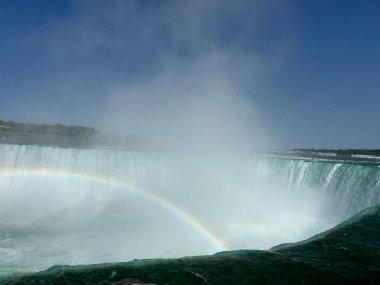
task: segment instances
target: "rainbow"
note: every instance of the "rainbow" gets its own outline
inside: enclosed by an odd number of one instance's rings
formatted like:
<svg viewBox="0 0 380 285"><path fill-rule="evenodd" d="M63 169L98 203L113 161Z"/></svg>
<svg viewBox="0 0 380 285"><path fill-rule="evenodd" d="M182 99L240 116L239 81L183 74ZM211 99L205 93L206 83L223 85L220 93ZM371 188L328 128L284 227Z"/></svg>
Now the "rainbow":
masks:
<svg viewBox="0 0 380 285"><path fill-rule="evenodd" d="M28 176L54 177L74 178L84 181L94 182L111 187L124 189L129 192L140 196L145 199L147 199L163 207L174 215L181 219L193 228L211 242L215 246L217 251L225 251L230 249L228 247L222 239L204 224L180 206L175 204L168 199L156 193L149 191L138 186L129 181L96 174L57 168L0 168L0 177Z"/></svg>

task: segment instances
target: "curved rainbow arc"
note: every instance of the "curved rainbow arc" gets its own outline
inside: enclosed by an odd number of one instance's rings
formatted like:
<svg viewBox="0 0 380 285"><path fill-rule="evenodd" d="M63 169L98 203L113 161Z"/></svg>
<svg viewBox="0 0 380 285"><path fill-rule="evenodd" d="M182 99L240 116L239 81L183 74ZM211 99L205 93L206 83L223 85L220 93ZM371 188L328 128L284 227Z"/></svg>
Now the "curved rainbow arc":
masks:
<svg viewBox="0 0 380 285"><path fill-rule="evenodd" d="M84 172L68 170L67 169L49 168L23 168L19 169L9 168L0 168L0 177L10 177L19 175L26 176L39 176L62 177L68 177L93 182L95 182L116 188L122 188L128 191L151 201L163 207L175 215L179 217L204 236L220 250L225 251L229 249L225 242L210 229L200 221L193 216L187 211L166 198L142 188L128 181L120 179L108 177L101 175L96 175Z"/></svg>

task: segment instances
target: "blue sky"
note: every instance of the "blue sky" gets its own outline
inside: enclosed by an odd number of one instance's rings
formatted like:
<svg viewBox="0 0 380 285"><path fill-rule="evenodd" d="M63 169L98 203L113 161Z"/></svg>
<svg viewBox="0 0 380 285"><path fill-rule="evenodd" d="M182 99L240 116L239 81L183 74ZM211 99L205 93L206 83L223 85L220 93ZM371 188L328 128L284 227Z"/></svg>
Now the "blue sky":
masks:
<svg viewBox="0 0 380 285"><path fill-rule="evenodd" d="M260 144L287 147L327 147L380 148L380 37L380 1L202 1L44 1L0 0L0 119L26 122L47 123L80 124L121 131L148 134L181 133L178 129L194 129L191 135L204 136L214 130L218 134L209 141L222 140L224 135L248 138L245 133L250 132L254 138L261 137Z"/></svg>

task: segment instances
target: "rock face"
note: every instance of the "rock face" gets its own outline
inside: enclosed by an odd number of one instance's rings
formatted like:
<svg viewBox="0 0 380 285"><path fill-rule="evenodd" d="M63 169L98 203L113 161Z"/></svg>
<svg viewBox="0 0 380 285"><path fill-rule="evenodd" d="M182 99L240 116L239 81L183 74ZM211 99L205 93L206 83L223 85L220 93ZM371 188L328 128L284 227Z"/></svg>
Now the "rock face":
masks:
<svg viewBox="0 0 380 285"><path fill-rule="evenodd" d="M246 284L332 284L358 284L380 284L380 205L364 210L345 222L332 229L300 243L281 245L266 251L243 250L218 253L214 255L173 259L136 260L124 263L104 264L81 266L55 266L45 271L33 274L16 275L0 278L0 285L35 284L109 284L122 284L190 285L213 284L217 285Z"/></svg>
<svg viewBox="0 0 380 285"><path fill-rule="evenodd" d="M126 278L116 282L112 283L112 285L156 285L158 284L150 283L146 283L142 281L135 279L130 278Z"/></svg>

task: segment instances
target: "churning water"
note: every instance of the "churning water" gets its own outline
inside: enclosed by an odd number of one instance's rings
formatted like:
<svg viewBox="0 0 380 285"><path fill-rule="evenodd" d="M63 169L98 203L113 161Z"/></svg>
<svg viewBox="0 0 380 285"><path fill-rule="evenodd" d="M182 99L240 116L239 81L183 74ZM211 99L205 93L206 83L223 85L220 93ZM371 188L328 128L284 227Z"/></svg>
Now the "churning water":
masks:
<svg viewBox="0 0 380 285"><path fill-rule="evenodd" d="M266 249L279 243L299 241L331 227L362 209L380 202L380 167L328 161L301 160L271 156L243 157L191 155L133 152L119 150L67 149L33 146L0 145L0 274L41 270L56 264L84 264L106 262L125 261L136 258L177 257L188 255L207 254L230 249Z"/></svg>

